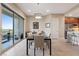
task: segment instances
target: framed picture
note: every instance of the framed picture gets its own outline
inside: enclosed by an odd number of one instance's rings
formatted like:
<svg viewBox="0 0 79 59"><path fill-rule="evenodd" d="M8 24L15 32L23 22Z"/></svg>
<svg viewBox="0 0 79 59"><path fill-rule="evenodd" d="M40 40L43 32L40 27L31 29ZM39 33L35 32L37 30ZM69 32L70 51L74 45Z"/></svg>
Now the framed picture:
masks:
<svg viewBox="0 0 79 59"><path fill-rule="evenodd" d="M33 22L33 29L39 29L39 22Z"/></svg>
<svg viewBox="0 0 79 59"><path fill-rule="evenodd" d="M45 26L46 28L50 28L50 23L46 23Z"/></svg>

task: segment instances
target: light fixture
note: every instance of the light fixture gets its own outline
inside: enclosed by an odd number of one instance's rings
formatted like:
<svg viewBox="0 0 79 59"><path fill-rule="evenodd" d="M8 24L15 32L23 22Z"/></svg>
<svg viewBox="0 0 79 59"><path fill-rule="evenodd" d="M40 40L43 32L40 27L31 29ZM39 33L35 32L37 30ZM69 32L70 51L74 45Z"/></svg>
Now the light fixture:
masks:
<svg viewBox="0 0 79 59"><path fill-rule="evenodd" d="M30 8L28 11L29 12L31 12Z"/></svg>
<svg viewBox="0 0 79 59"><path fill-rule="evenodd" d="M36 19L41 19L43 17L39 16L35 16Z"/></svg>
<svg viewBox="0 0 79 59"><path fill-rule="evenodd" d="M41 13L35 13L34 17L35 15L35 19L42 19L42 17Z"/></svg>
<svg viewBox="0 0 79 59"><path fill-rule="evenodd" d="M73 15L71 14L67 15L71 17Z"/></svg>
<svg viewBox="0 0 79 59"><path fill-rule="evenodd" d="M46 9L46 12L50 12L49 8L47 11Z"/></svg>
<svg viewBox="0 0 79 59"><path fill-rule="evenodd" d="M39 5L39 3L36 4Z"/></svg>

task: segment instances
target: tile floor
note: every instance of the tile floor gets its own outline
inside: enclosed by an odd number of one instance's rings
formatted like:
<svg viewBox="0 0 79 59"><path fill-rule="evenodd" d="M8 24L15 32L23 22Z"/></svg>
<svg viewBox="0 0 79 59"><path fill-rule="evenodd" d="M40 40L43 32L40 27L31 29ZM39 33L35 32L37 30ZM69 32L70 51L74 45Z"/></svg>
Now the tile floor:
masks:
<svg viewBox="0 0 79 59"><path fill-rule="evenodd" d="M30 47L28 49L28 55L30 56L34 56L34 42L32 40L32 45L30 45ZM35 52L36 56L43 56L43 50L39 48L37 49L36 50L36 54ZM44 56L49 56L50 54L49 55L49 50L47 46L46 45L45 43L44 46L45 44L44 49Z"/></svg>
<svg viewBox="0 0 79 59"><path fill-rule="evenodd" d="M79 56L79 46L75 45L74 46L70 43L67 43L65 39L53 39L52 42L52 56ZM32 56L34 55L34 51L33 48L34 42L33 44L30 48L29 51L29 55ZM36 51L37 56L42 56L42 52L43 51L40 50ZM49 49L46 48L45 51L45 56L49 56Z"/></svg>
<svg viewBox="0 0 79 59"><path fill-rule="evenodd" d="M67 43L65 39L58 39L56 40L52 40L52 55L57 56L79 56L79 46L75 45L74 46L70 43Z"/></svg>

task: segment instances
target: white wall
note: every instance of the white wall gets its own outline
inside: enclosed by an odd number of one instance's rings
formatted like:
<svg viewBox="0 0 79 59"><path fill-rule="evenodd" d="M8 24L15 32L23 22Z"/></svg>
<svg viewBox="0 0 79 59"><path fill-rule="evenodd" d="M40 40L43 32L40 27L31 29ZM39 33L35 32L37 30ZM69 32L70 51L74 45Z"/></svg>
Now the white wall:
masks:
<svg viewBox="0 0 79 59"><path fill-rule="evenodd" d="M79 19L79 5L78 5L72 9L65 14L65 16L74 17L78 17Z"/></svg>
<svg viewBox="0 0 79 59"><path fill-rule="evenodd" d="M30 27L30 31L36 31L41 30L46 31L44 32L48 35L50 32L51 34L51 38L57 38L57 39L61 37L65 38L64 37L64 15L49 15L47 16L46 16L42 19L40 19L38 20L33 17L29 17ZM35 21L39 22L39 29L37 30L33 29L33 22L37 22ZM50 28L46 28L45 25L46 23L50 23Z"/></svg>
<svg viewBox="0 0 79 59"><path fill-rule="evenodd" d="M29 17L29 19L30 31L34 31L43 30L44 26L43 22L45 21L41 19L39 20L38 20L33 17ZM39 22L39 29L33 29L33 22Z"/></svg>
<svg viewBox="0 0 79 59"><path fill-rule="evenodd" d="M59 37L63 39L66 37L64 37L65 35L64 36L65 30L65 17L64 16L60 16L59 23Z"/></svg>
<svg viewBox="0 0 79 59"><path fill-rule="evenodd" d="M13 47L4 53L3 52L2 56L26 56L26 39L24 39L24 40L17 44Z"/></svg>
<svg viewBox="0 0 79 59"><path fill-rule="evenodd" d="M24 20L24 22L25 26L24 24L25 30L26 32L30 30L29 24L30 25L28 16L26 19L28 20Z"/></svg>

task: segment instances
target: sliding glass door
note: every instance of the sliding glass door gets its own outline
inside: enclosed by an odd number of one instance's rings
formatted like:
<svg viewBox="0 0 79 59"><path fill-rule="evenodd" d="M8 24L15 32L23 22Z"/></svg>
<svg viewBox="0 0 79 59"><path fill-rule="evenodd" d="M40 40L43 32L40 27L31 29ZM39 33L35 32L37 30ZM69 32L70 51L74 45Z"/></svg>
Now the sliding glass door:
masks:
<svg viewBox="0 0 79 59"><path fill-rule="evenodd" d="M9 8L4 5L2 5L2 47L3 51L9 48L14 45L18 42L22 40L23 39L24 29L24 19L19 15L13 11L9 9Z"/></svg>
<svg viewBox="0 0 79 59"><path fill-rule="evenodd" d="M13 44L13 13L7 9L3 7L2 12L2 48L5 49L11 47Z"/></svg>
<svg viewBox="0 0 79 59"><path fill-rule="evenodd" d="M24 21L20 16L19 19L19 35L21 40L22 40L24 35L23 36L24 30Z"/></svg>
<svg viewBox="0 0 79 59"><path fill-rule="evenodd" d="M16 43L20 41L22 38L23 40L23 31L24 33L23 29L24 31L23 27L24 29L23 25L24 21L23 23L23 19L16 14L14 14L14 43Z"/></svg>

